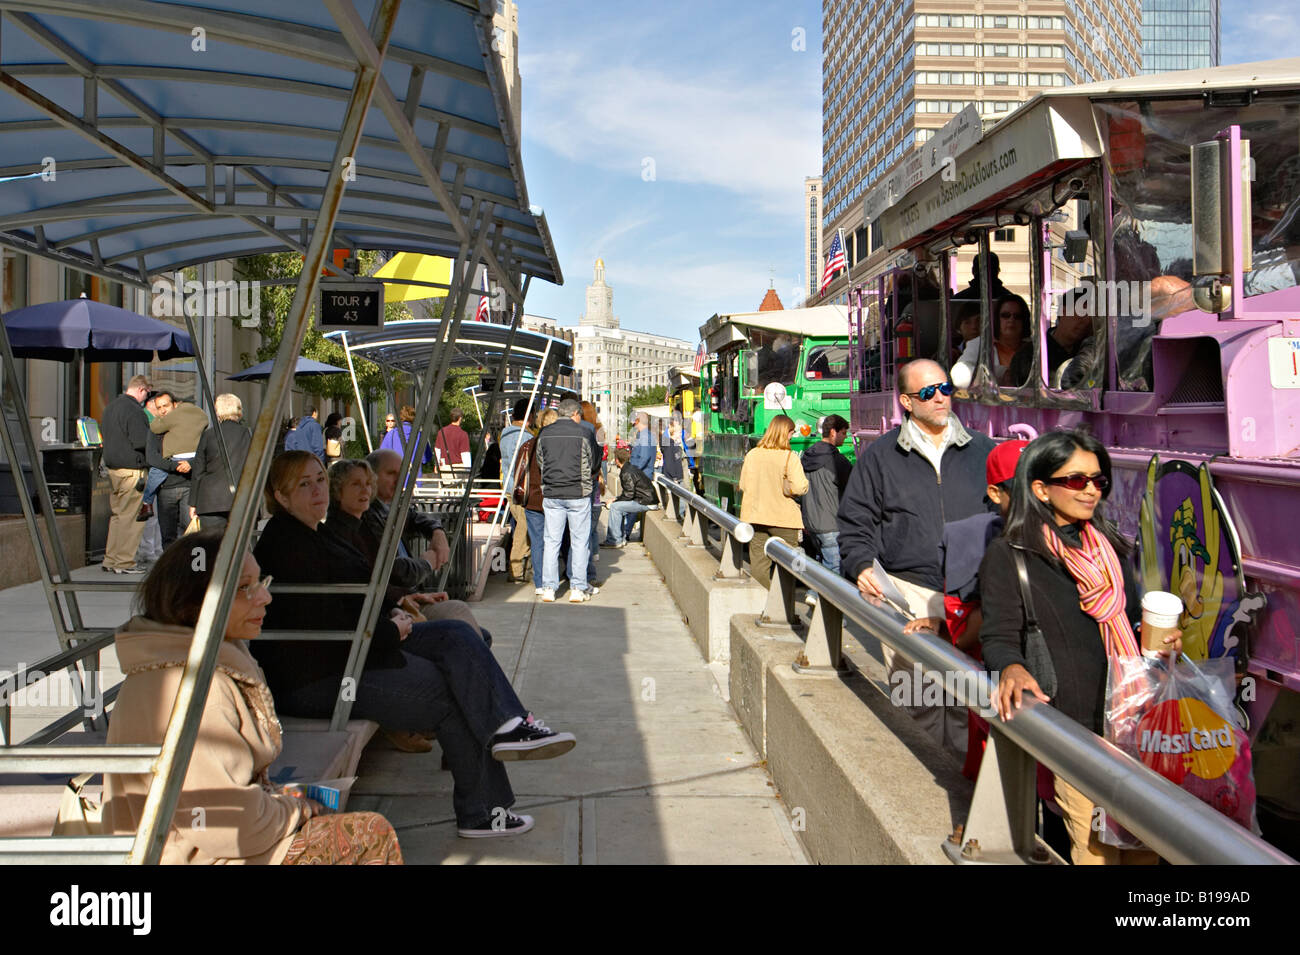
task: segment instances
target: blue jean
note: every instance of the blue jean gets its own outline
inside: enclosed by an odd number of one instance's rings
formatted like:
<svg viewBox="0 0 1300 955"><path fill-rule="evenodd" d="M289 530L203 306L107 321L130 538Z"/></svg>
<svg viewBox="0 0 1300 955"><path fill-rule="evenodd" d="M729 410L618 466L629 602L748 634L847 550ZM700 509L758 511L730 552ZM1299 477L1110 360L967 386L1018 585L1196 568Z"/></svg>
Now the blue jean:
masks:
<svg viewBox="0 0 1300 955"><path fill-rule="evenodd" d="M528 715L491 652L471 626L458 620L414 624L408 638L401 644L406 666L398 669L364 669L357 683L352 718L373 720L392 730L435 731L454 778L453 804L458 823L468 827L492 816L495 808L510 808L515 799L503 764L492 757L489 744L496 730L510 719ZM333 678L291 689L278 688L276 707L285 714L311 718L329 718L340 692L340 680Z"/></svg>
<svg viewBox="0 0 1300 955"><path fill-rule="evenodd" d="M592 505L589 537L588 542L588 566L587 581L594 584L596 580L595 558L598 554L599 547L598 534L599 515L603 504L597 503Z"/></svg>
<svg viewBox="0 0 1300 955"><path fill-rule="evenodd" d="M609 529L616 543L624 543L630 534L634 516L649 510L649 506L632 501L616 500L610 504Z"/></svg>
<svg viewBox="0 0 1300 955"><path fill-rule="evenodd" d="M821 550L820 563L834 574L840 574L841 561L838 541L839 531L815 534Z"/></svg>
<svg viewBox="0 0 1300 955"><path fill-rule="evenodd" d="M148 472L142 504L152 504L159 487L168 476L168 472L158 468L151 467Z"/></svg>
<svg viewBox="0 0 1300 955"><path fill-rule="evenodd" d="M589 561L589 549L591 504L586 497L573 499L544 499L543 503L545 520L543 582L543 588L554 590L559 587L559 551L566 524L569 532L570 545L568 567L568 577L571 589L586 590L589 586L586 577Z"/></svg>
<svg viewBox="0 0 1300 955"><path fill-rule="evenodd" d="M543 587L544 534L545 530L545 520L543 512L525 510L530 550L530 560L535 588Z"/></svg>

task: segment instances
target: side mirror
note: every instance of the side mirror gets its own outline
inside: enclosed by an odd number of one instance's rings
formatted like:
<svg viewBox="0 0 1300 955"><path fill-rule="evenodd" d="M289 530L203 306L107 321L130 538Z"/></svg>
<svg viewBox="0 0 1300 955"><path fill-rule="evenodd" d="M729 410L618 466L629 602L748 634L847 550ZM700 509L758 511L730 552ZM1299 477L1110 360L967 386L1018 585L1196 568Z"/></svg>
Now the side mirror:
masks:
<svg viewBox="0 0 1300 955"><path fill-rule="evenodd" d="M1191 147L1191 190L1193 249L1193 274L1197 277L1219 277L1230 287L1232 280L1235 233L1239 230L1242 237L1243 261L1234 265L1243 273L1251 269L1251 197L1249 140L1242 140L1240 169L1232 170L1230 141L1225 138L1197 144ZM1219 304L1220 293L1197 296L1198 307ZM1238 199L1241 219L1233 221L1233 197ZM1212 283L1206 283L1207 294Z"/></svg>
<svg viewBox="0 0 1300 955"><path fill-rule="evenodd" d="M1065 233L1062 253L1065 262L1072 264L1083 263L1086 259L1090 237L1087 232L1080 230L1070 230Z"/></svg>

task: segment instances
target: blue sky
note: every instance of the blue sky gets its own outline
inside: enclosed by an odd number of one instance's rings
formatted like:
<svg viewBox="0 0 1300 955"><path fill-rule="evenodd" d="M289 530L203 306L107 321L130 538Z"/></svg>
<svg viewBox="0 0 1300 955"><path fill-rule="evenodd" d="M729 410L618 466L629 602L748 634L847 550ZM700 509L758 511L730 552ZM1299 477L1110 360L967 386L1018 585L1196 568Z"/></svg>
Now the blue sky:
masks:
<svg viewBox="0 0 1300 955"><path fill-rule="evenodd" d="M536 282L530 289L526 311L571 324L581 315L594 260L603 256L622 326L697 341L699 325L715 312L755 310L771 281L788 308L800 299L803 276L803 177L821 174L821 3L810 0L591 4L574 0L519 0L524 160L531 202L544 206L566 280L563 288ZM1223 0L1222 60L1225 64L1292 55L1300 48L1300 15L1294 0Z"/></svg>

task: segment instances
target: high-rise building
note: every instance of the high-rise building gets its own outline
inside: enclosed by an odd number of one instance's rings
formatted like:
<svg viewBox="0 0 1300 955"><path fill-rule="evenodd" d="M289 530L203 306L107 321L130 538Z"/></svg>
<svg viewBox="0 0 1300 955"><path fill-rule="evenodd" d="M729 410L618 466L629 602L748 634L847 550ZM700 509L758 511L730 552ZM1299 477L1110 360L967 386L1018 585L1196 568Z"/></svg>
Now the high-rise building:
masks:
<svg viewBox="0 0 1300 955"><path fill-rule="evenodd" d="M1142 0L1142 37L1143 73L1150 73L1215 67L1220 65L1220 0Z"/></svg>
<svg viewBox="0 0 1300 955"><path fill-rule="evenodd" d="M817 293L822 271L822 177L805 177L804 182L805 204L805 254L804 259L807 270L804 293L810 299Z"/></svg>
<svg viewBox="0 0 1300 955"><path fill-rule="evenodd" d="M893 169L965 107L973 105L985 125L995 122L1042 89L1141 73L1141 0L1111 0L1103 5L1072 0L993 0L962 4L932 0L856 0L823 0L823 237L842 228L850 270L874 249L863 209L863 197ZM838 301L846 294L848 272L842 272L819 301Z"/></svg>

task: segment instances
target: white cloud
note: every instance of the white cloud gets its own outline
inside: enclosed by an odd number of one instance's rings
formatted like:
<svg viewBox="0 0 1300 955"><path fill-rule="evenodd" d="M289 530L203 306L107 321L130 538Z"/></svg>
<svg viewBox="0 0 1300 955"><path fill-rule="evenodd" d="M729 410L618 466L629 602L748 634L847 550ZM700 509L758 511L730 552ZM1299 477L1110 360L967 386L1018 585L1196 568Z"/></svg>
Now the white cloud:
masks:
<svg viewBox="0 0 1300 955"><path fill-rule="evenodd" d="M643 183L648 190L656 181L709 185L750 197L764 211L790 210L790 197L801 189L802 178L820 173L820 100L817 91L801 88L792 76L701 67L686 75L671 75L661 69L593 59L585 55L569 54L521 56L521 72L527 72L528 118L524 134L567 159L625 173L630 184L646 177L651 159L654 179Z"/></svg>

